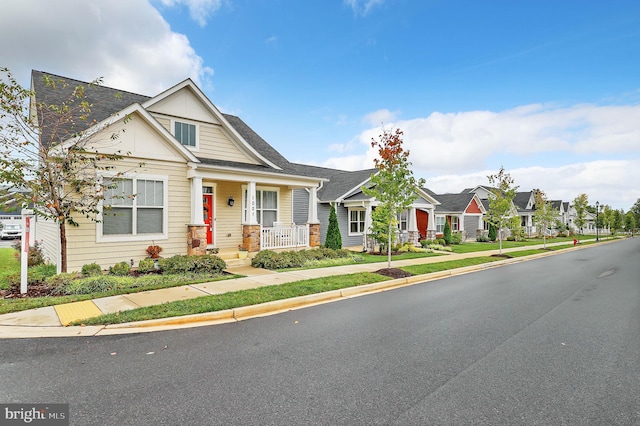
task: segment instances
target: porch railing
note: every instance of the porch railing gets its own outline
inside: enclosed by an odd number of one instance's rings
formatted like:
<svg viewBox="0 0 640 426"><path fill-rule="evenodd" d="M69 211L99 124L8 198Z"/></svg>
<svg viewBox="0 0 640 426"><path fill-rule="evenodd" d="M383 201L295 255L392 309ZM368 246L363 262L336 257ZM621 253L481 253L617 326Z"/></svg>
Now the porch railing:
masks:
<svg viewBox="0 0 640 426"><path fill-rule="evenodd" d="M308 223L304 225L298 225L266 227L261 227L261 249L275 249L284 248L307 247L309 246L309 228Z"/></svg>

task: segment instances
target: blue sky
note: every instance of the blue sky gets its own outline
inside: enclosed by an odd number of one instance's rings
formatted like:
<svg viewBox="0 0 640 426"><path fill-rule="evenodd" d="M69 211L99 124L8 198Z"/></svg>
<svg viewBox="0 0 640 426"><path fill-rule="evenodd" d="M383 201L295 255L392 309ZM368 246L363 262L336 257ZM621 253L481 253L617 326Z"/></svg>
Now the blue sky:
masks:
<svg viewBox="0 0 640 426"><path fill-rule="evenodd" d="M348 169L371 168L374 154L368 142L381 133L381 126L403 128L416 176L427 178L427 186L438 192L457 192L466 187L489 183L486 177L503 165L523 191L541 187L553 199L571 200L584 191L589 199L627 210L640 198L640 46L640 2L635 0L589 1L504 0L426 1L392 0L305 1L295 0L62 0L54 2L26 0L4 7L0 22L0 57L26 85L32 68L85 80L104 75L106 84L151 96L190 76L222 111L238 115L291 161Z"/></svg>

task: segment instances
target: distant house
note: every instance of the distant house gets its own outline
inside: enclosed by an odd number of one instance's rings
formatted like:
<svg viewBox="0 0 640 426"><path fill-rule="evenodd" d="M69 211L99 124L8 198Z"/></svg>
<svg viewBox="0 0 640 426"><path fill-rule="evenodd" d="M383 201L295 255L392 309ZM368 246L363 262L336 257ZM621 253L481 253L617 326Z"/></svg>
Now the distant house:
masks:
<svg viewBox="0 0 640 426"><path fill-rule="evenodd" d="M370 179L377 169L372 169L349 172L334 169L318 168L315 173L327 178L318 191L318 215L321 226L321 241L324 245L330 209L333 204L335 208L344 247L368 249L372 249L372 242L368 240L367 236L371 223L371 214L378 204L376 199L364 194L361 187L370 185ZM435 237L435 220L429 220L435 216L435 208L438 203L430 194L417 187L416 198L410 208L401 213L398 219L398 230L401 241L408 241L417 244L419 240L430 236ZM308 198L305 194L306 190L298 190L293 192L297 211L304 211Z"/></svg>
<svg viewBox="0 0 640 426"><path fill-rule="evenodd" d="M443 234L445 223L448 222L452 231L461 233L463 241L469 239L476 239L477 235L483 232L484 228L484 223L483 216L486 212L486 208L477 194L473 192L466 192L450 194L436 194L427 189L424 190L428 192L440 203L435 208L436 230L437 235Z"/></svg>
<svg viewBox="0 0 640 426"><path fill-rule="evenodd" d="M86 91L93 105L92 116L100 125L108 122L115 113L116 119L91 143L98 152L111 153L117 150L131 153L117 164L117 170L126 172L123 180L118 180L117 189L108 191L96 223L82 217L78 217L79 227L67 227L68 251L68 270L79 270L83 264L96 262L104 268L120 261L138 261L146 256L145 249L152 244L161 245L164 257L179 254L204 254L208 248L219 248L221 252L235 252L240 245L253 252L268 248L311 247L320 245L320 226L318 218L317 191L328 180L314 168L290 163L237 116L222 113L192 80L188 79L154 96L144 96L106 87L94 87ZM59 265L60 248L57 222L38 220L37 239L45 240L45 253L51 261ZM44 72L32 71L32 87L38 99L54 104L66 92L47 87L43 81ZM305 192L307 199L307 208L303 214L294 210L294 193L297 189ZM87 83L64 77L52 76L66 81L70 89ZM126 129L114 145L108 136L117 129ZM106 171L101 178L109 179L114 175ZM130 117L130 122L123 124L124 116ZM125 195L124 199L114 197L116 193Z"/></svg>
<svg viewBox="0 0 640 426"><path fill-rule="evenodd" d="M533 217L535 210L535 195L534 191L528 191L526 192L516 192L513 202L517 209L517 213L520 218L520 223L526 236L529 237L533 236L536 232L536 228L533 222Z"/></svg>

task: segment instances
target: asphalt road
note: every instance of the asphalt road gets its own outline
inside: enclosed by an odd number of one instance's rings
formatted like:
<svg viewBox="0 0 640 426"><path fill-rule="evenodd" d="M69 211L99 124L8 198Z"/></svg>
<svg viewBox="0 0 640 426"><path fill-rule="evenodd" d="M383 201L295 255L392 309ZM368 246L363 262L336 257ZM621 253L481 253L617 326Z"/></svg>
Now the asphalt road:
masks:
<svg viewBox="0 0 640 426"><path fill-rule="evenodd" d="M0 341L0 402L70 403L71 425L207 425L222 424L255 425L277 424L370 425L376 424L419 425L446 424L526 425L640 425L640 237L615 243L399 289L232 324L166 332L107 337L15 340Z"/></svg>

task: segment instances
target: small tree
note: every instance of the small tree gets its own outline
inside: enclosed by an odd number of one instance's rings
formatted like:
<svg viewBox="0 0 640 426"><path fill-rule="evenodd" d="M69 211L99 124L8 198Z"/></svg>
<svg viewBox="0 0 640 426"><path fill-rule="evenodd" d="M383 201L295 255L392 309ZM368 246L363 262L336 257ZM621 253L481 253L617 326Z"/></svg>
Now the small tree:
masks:
<svg viewBox="0 0 640 426"><path fill-rule="evenodd" d="M624 216L623 212L619 210L613 210L612 213L612 218L610 228L611 234L614 235L621 229L623 228L624 222L623 218Z"/></svg>
<svg viewBox="0 0 640 426"><path fill-rule="evenodd" d="M484 220L494 225L498 232L499 248L499 253L502 254L502 230L506 225L510 223L513 213L514 206L512 201L515 197L518 186L514 186L514 181L508 173L501 167L498 173L488 176L489 183L492 187L489 197L489 208L487 214Z"/></svg>
<svg viewBox="0 0 640 426"><path fill-rule="evenodd" d="M542 234L543 238L543 246L546 250L546 233L545 231L551 227L557 219L559 214L559 210L553 207L552 203L548 201L546 195L543 191L538 189L534 192L535 200L535 211L533 217L533 221L537 228L540 228L538 232Z"/></svg>
<svg viewBox="0 0 640 426"><path fill-rule="evenodd" d="M44 82L49 92L56 93L56 102L37 101L35 92L22 87L6 67L0 69L0 109L0 182L22 189L14 194L14 201L19 205L30 205L38 216L55 221L59 228L61 255L61 270L66 273L67 263L67 248L66 225L79 226L77 219L81 215L95 221L105 189L117 185L116 178L105 185L101 180L100 172L113 169L115 161L122 159L125 154L113 149L120 133L116 130L109 135L104 132L111 123L108 119L100 124L90 116L94 106L88 99L88 93L101 84L100 79L86 85L70 87L62 80L44 76ZM127 122L129 117L124 117L122 121Z"/></svg>
<svg viewBox="0 0 640 426"><path fill-rule="evenodd" d="M445 223L443 232L444 236L445 244L447 245L451 245L452 241L452 234L450 225L448 220L445 219Z"/></svg>
<svg viewBox="0 0 640 426"><path fill-rule="evenodd" d="M630 233L631 236L633 236L634 230L636 227L635 215L632 211L628 211L625 215L624 217L625 227L626 232Z"/></svg>
<svg viewBox="0 0 640 426"><path fill-rule="evenodd" d="M573 206L576 212L576 216L575 223L581 233L586 222L586 215L588 203L588 197L584 192L576 197L573 201Z"/></svg>
<svg viewBox="0 0 640 426"><path fill-rule="evenodd" d="M333 249L342 249L342 240L335 208L332 204L331 206L329 217L329 221L327 230L327 234L325 242L325 247Z"/></svg>
<svg viewBox="0 0 640 426"><path fill-rule="evenodd" d="M416 189L424 185L424 179L416 180L410 168L409 151L405 151L402 146L402 138L403 132L399 129L388 131L383 128L383 132L379 137L379 141L372 139L371 146L378 149L378 158L374 159L375 167L379 170L371 178L372 187L362 187L363 192L368 196L375 197L379 204L376 210L382 207L381 213L376 216L386 226L387 234L388 267L391 268L391 247L394 241L395 235L394 229L397 225L397 217L403 210L408 209L416 198ZM386 217L381 217L382 212L386 213Z"/></svg>

